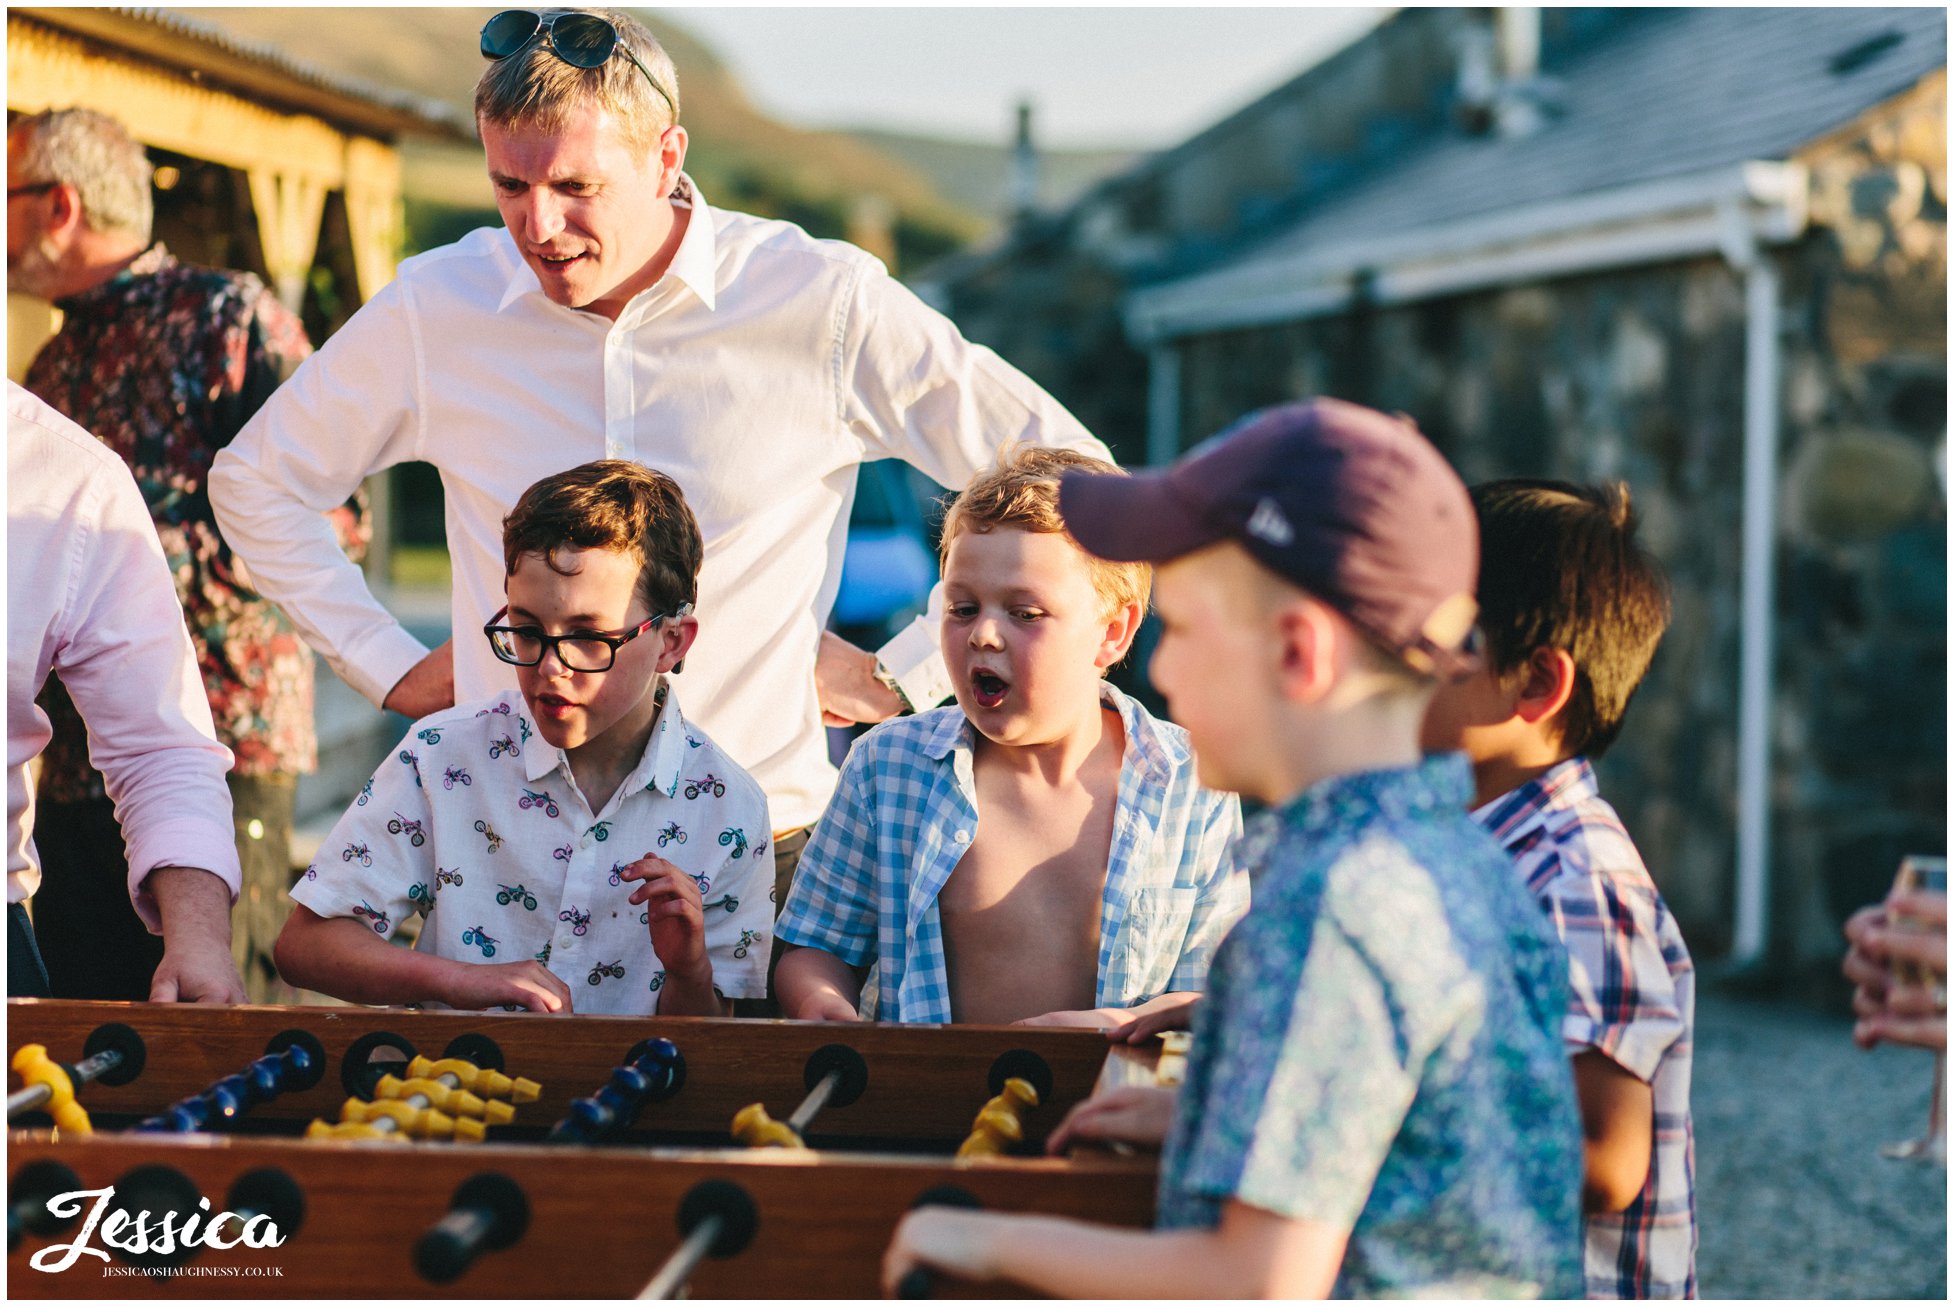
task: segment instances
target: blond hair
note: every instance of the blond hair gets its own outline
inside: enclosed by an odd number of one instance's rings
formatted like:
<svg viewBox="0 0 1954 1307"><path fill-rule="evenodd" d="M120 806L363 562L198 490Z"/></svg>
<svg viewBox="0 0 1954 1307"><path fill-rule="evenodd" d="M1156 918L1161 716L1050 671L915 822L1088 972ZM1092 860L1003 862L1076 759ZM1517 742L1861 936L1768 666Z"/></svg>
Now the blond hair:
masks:
<svg viewBox="0 0 1954 1307"><path fill-rule="evenodd" d="M505 129L524 128L554 134L562 131L574 112L592 105L609 111L618 119L625 144L641 155L649 152L665 131L677 123L680 100L676 69L660 43L642 24L620 9L542 9L538 13L586 12L607 20L643 66L643 74L621 50L595 69L578 68L559 57L539 36L513 55L492 62L477 83L473 105L478 121Z"/></svg>
<svg viewBox="0 0 1954 1307"><path fill-rule="evenodd" d="M1033 445L1022 445L1001 450L994 468L978 476L948 509L942 530L939 560L946 563L951 543L962 531L983 534L1005 526L1034 534L1061 534L1085 557L1095 589L1105 602L1108 614L1130 604L1146 610L1151 589L1152 571L1150 564L1114 562L1097 557L1081 547L1064 525L1058 503L1058 484L1065 471L1076 470L1098 474L1127 475L1112 463L1069 450Z"/></svg>

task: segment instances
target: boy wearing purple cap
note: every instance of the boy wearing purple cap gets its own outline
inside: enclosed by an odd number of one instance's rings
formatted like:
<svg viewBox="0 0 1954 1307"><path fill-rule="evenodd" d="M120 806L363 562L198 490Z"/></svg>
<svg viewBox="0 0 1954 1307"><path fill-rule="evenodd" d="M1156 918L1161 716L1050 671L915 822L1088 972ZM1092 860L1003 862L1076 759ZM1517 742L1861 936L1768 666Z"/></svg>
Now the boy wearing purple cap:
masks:
<svg viewBox="0 0 1954 1307"><path fill-rule="evenodd" d="M1695 1297L1696 1231L1690 1095L1694 973L1684 938L1620 818L1599 793L1591 764L1617 737L1631 697L1649 666L1669 620L1668 588L1659 566L1638 541L1627 489L1512 479L1478 486L1472 492L1481 530L1482 560L1478 591L1487 667L1439 691L1425 719L1424 748L1464 751L1475 771L1474 815L1505 848L1569 953L1572 999L1563 1028L1585 1123L1586 1288L1590 1298Z"/></svg>
<svg viewBox="0 0 1954 1307"><path fill-rule="evenodd" d="M1254 882L1253 907L1216 953L1178 1101L1163 1110L1163 1090L1116 1091L1077 1109L1051 1138L1054 1151L1087 1134L1165 1139L1155 1232L1108 1229L1060 1219L923 1209L905 1218L884 1261L889 1286L920 1262L972 1279L1006 1279L1049 1294L1098 1297L1579 1296L1580 1131L1571 1077L1558 1037L1568 989L1564 955L1502 853L1464 811L1472 780L1462 757L1420 758L1418 730L1438 678L1468 671L1477 547L1471 505L1456 475L1407 421L1324 399L1260 412L1156 476L1066 478L1061 508L1081 544L1105 558L1156 561L1156 607L1163 625L1151 676L1192 738L1203 782L1267 802L1237 849Z"/></svg>

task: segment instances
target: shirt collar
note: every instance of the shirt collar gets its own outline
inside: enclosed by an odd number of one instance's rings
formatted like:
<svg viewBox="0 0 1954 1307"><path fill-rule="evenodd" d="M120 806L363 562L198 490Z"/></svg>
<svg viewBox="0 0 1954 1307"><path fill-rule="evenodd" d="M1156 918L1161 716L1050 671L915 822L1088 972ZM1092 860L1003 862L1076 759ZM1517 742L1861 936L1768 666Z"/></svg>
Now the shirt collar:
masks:
<svg viewBox="0 0 1954 1307"><path fill-rule="evenodd" d="M103 283L54 302L65 315L84 315L96 309L108 306L118 298L131 281L163 272L177 264L162 242L156 242L141 253L125 267Z"/></svg>
<svg viewBox="0 0 1954 1307"><path fill-rule="evenodd" d="M1330 777L1313 785L1271 815L1279 815L1282 824L1306 835L1317 835L1336 825L1348 823L1354 813L1398 822L1436 811L1464 814L1472 796L1472 773L1466 757L1461 752L1430 755L1414 766L1361 771Z"/></svg>
<svg viewBox="0 0 1954 1307"><path fill-rule="evenodd" d="M1561 762L1532 780L1474 810L1473 817L1491 831L1509 848L1517 838L1527 833L1548 810L1572 807L1584 800L1598 795L1598 787L1590 764L1586 758L1577 756Z"/></svg>
<svg viewBox="0 0 1954 1307"><path fill-rule="evenodd" d="M676 693L667 680L661 687L664 699L638 764L617 789L619 795L654 789L670 797L676 790L689 745L690 732L678 705ZM518 733L529 730L532 743L523 745L522 759L527 780L533 784L558 769L567 778L574 780L564 750L550 744L531 728L518 707Z"/></svg>
<svg viewBox="0 0 1954 1307"><path fill-rule="evenodd" d="M1166 734L1138 702L1108 682L1100 682L1100 701L1117 709L1122 719L1126 743L1122 764L1122 776L1136 775L1141 786L1164 784L1171 769L1187 760L1187 750ZM941 761L956 751L974 752L976 730L959 707L952 706L940 713L920 745L925 756L935 761Z"/></svg>
<svg viewBox="0 0 1954 1307"><path fill-rule="evenodd" d="M672 196L674 203L691 210L686 231L667 271L687 286L708 310L716 309L717 271L716 227L711 210L689 175L682 173ZM501 312L526 295L542 295L540 282L505 227L504 234L515 261L508 283L496 311ZM658 283L639 295L648 294Z"/></svg>

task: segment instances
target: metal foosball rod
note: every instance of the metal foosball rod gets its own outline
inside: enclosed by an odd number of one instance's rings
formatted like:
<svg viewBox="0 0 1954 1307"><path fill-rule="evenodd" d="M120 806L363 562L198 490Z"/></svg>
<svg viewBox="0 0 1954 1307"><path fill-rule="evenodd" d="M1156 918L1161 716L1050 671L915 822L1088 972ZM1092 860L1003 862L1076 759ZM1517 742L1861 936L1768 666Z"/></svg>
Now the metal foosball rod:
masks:
<svg viewBox="0 0 1954 1307"><path fill-rule="evenodd" d="M31 1111L46 1109L61 1129L77 1134L88 1134L92 1128L87 1112L74 1100L78 1087L96 1080L109 1085L127 1084L140 1074L146 1059L145 1043L132 1027L110 1022L92 1031L84 1045L84 1058L75 1064L65 1065L51 1060L44 1045L30 1043L18 1049L11 1060L12 1069L21 1076L24 1087L8 1095L7 1114L9 1121Z"/></svg>
<svg viewBox="0 0 1954 1307"><path fill-rule="evenodd" d="M762 1103L750 1104L735 1114L730 1128L735 1140L749 1147L805 1148L805 1129L819 1113L830 1107L844 1107L858 1100L869 1084L867 1065L859 1053L847 1045L829 1044L814 1051L804 1067L804 1082L809 1092L785 1123L771 1119Z"/></svg>
<svg viewBox="0 0 1954 1307"><path fill-rule="evenodd" d="M643 1041L628 1051L624 1063L613 1069L607 1083L591 1096L574 1100L561 1120L550 1129L545 1142L593 1144L629 1129L646 1103L667 1100L677 1093L685 1081L686 1062L679 1048L670 1039L656 1038Z"/></svg>
<svg viewBox="0 0 1954 1307"><path fill-rule="evenodd" d="M441 1081L423 1078L403 1080L387 1074L378 1081L373 1096L374 1100L396 1100L414 1107L433 1108L453 1116L478 1119L489 1125L508 1124L514 1120L515 1107L506 1100L480 1097L464 1089L453 1087Z"/></svg>
<svg viewBox="0 0 1954 1307"><path fill-rule="evenodd" d="M517 1104L537 1101L541 1088L538 1082L521 1077L511 1077L491 1068L483 1067L465 1059L452 1057L435 1060L416 1055L408 1064L407 1073L410 1078L435 1080L452 1088L466 1089L486 1099L505 1099Z"/></svg>
<svg viewBox="0 0 1954 1307"><path fill-rule="evenodd" d="M486 1127L480 1119L450 1116L431 1107L411 1105L403 1101L390 1099L374 1101L348 1099L342 1107L341 1121L337 1124L315 1119L307 1129L305 1139L312 1140L334 1139L451 1140L458 1142L481 1142L486 1136Z"/></svg>
<svg viewBox="0 0 1954 1307"><path fill-rule="evenodd" d="M512 1180L497 1172L482 1172L468 1179L456 1190L447 1213L416 1242L413 1255L416 1270L433 1283L447 1283L459 1277L482 1252L509 1247L521 1239L529 1224L529 1203L522 1189Z"/></svg>
<svg viewBox="0 0 1954 1307"><path fill-rule="evenodd" d="M684 1241L666 1260L638 1294L640 1300L673 1298L683 1289L695 1269L705 1257L729 1258L744 1250L758 1229L758 1212L751 1198L741 1186L725 1180L706 1180L693 1187L682 1200L677 1213L677 1224Z"/></svg>
<svg viewBox="0 0 1954 1307"><path fill-rule="evenodd" d="M228 1123L249 1112L254 1107L289 1092L308 1090L318 1083L325 1071L326 1055L318 1039L303 1030L287 1030L269 1040L266 1055L250 1063L241 1073L220 1079L203 1092L184 1099L133 1127L138 1132L188 1133L207 1130Z"/></svg>

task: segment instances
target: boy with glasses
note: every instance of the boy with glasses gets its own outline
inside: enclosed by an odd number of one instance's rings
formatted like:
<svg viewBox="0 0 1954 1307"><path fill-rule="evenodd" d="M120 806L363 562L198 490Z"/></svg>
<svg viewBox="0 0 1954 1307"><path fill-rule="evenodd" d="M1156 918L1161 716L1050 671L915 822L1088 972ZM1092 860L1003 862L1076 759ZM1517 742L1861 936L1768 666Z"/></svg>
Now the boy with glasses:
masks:
<svg viewBox="0 0 1954 1307"><path fill-rule="evenodd" d="M297 905L278 943L277 962L287 981L355 1002L637 1015L728 1015L728 998L764 996L772 912L767 801L751 778L682 714L665 674L681 665L699 630L692 613L703 549L696 521L674 481L631 461L598 461L546 479L529 488L503 523L507 602L482 629L494 656L514 667L518 688L420 719L340 821L293 893ZM414 951L391 947L385 940L414 912L425 916Z"/></svg>

